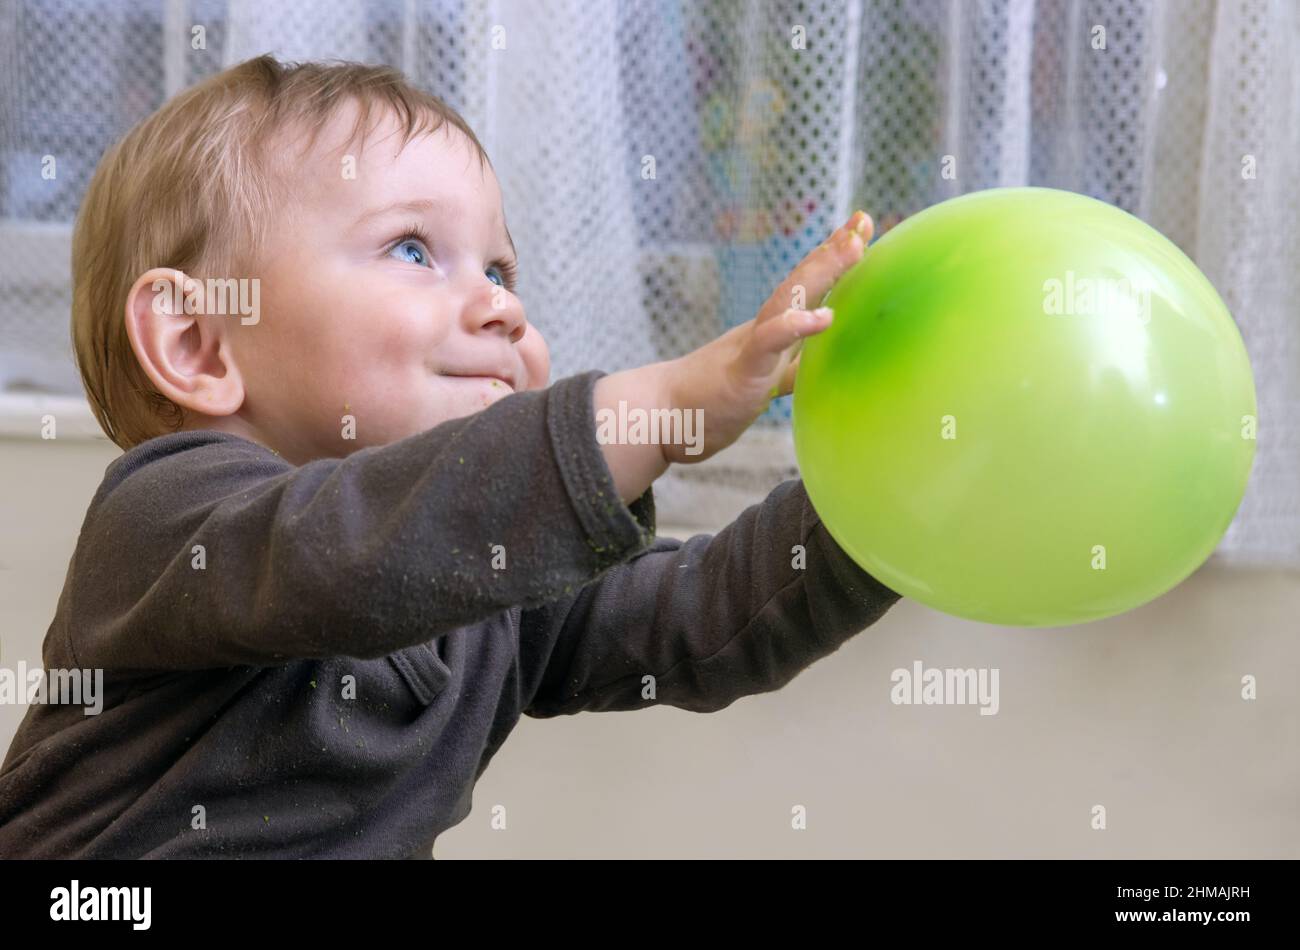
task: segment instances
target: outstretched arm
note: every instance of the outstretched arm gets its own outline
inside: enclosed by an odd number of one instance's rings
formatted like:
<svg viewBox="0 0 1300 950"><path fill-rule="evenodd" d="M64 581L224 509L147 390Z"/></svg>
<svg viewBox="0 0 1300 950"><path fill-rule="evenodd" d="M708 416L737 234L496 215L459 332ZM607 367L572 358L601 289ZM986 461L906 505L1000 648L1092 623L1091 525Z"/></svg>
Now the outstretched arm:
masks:
<svg viewBox="0 0 1300 950"><path fill-rule="evenodd" d="M528 715L540 718L583 711L628 710L661 703L699 712L717 711L742 696L774 690L881 617L900 597L858 567L832 539L813 509L800 480L783 482L760 504L752 506L716 535L697 535L686 541L659 538L649 551L615 567L571 598L521 613L521 671Z"/></svg>

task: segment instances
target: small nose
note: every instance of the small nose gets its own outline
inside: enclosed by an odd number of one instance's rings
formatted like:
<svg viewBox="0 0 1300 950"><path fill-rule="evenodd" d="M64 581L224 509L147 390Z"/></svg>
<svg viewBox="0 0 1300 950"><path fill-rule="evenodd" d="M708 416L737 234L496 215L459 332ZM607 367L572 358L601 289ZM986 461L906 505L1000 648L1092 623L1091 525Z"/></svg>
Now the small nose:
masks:
<svg viewBox="0 0 1300 950"><path fill-rule="evenodd" d="M523 307L517 297L497 284L493 284L490 291L476 297L468 306L466 314L470 332L498 331L506 335L511 343L516 343L526 332L527 322Z"/></svg>

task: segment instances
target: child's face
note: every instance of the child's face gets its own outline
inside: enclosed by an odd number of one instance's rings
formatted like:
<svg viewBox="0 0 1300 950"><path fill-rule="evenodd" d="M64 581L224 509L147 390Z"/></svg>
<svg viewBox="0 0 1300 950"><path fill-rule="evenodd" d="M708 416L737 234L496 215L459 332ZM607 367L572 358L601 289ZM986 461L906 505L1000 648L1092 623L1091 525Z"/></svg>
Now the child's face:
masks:
<svg viewBox="0 0 1300 950"><path fill-rule="evenodd" d="M247 394L239 414L269 446L294 463L344 455L361 447L388 443L478 411L510 392L547 386L550 366L547 346L506 283L499 261L515 262L505 225L498 183L463 134L449 126L401 146L395 117L389 116L368 135L363 152L345 142L356 113L339 115L296 165L291 182L297 193L294 210L272 224L261 265L261 321L235 330L231 343ZM345 415L355 418L355 440L344 438ZM413 227L426 238L409 236Z"/></svg>

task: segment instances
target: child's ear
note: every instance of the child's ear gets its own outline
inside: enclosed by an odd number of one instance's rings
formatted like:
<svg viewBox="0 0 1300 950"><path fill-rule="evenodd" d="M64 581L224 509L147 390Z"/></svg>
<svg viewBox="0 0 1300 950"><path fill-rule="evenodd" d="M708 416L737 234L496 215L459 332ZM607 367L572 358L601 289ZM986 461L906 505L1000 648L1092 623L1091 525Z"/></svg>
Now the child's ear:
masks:
<svg viewBox="0 0 1300 950"><path fill-rule="evenodd" d="M161 394L183 409L210 416L229 416L238 410L244 401L244 387L231 350L230 335L222 322L230 317L205 314L204 283L174 269L154 268L140 275L128 294L125 310L127 334L138 362Z"/></svg>

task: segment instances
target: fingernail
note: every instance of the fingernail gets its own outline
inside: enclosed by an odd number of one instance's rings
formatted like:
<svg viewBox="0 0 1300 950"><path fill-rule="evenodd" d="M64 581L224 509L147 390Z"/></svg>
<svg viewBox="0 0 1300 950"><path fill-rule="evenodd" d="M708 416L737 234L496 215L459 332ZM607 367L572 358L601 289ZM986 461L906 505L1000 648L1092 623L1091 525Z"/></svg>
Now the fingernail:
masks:
<svg viewBox="0 0 1300 950"><path fill-rule="evenodd" d="M802 327L808 329L817 327L825 323L831 319L832 315L831 308L826 307L822 307L812 311L806 311L800 315L799 322Z"/></svg>
<svg viewBox="0 0 1300 950"><path fill-rule="evenodd" d="M855 229L860 236L865 236L868 225L870 221L870 216L864 213L859 221Z"/></svg>

